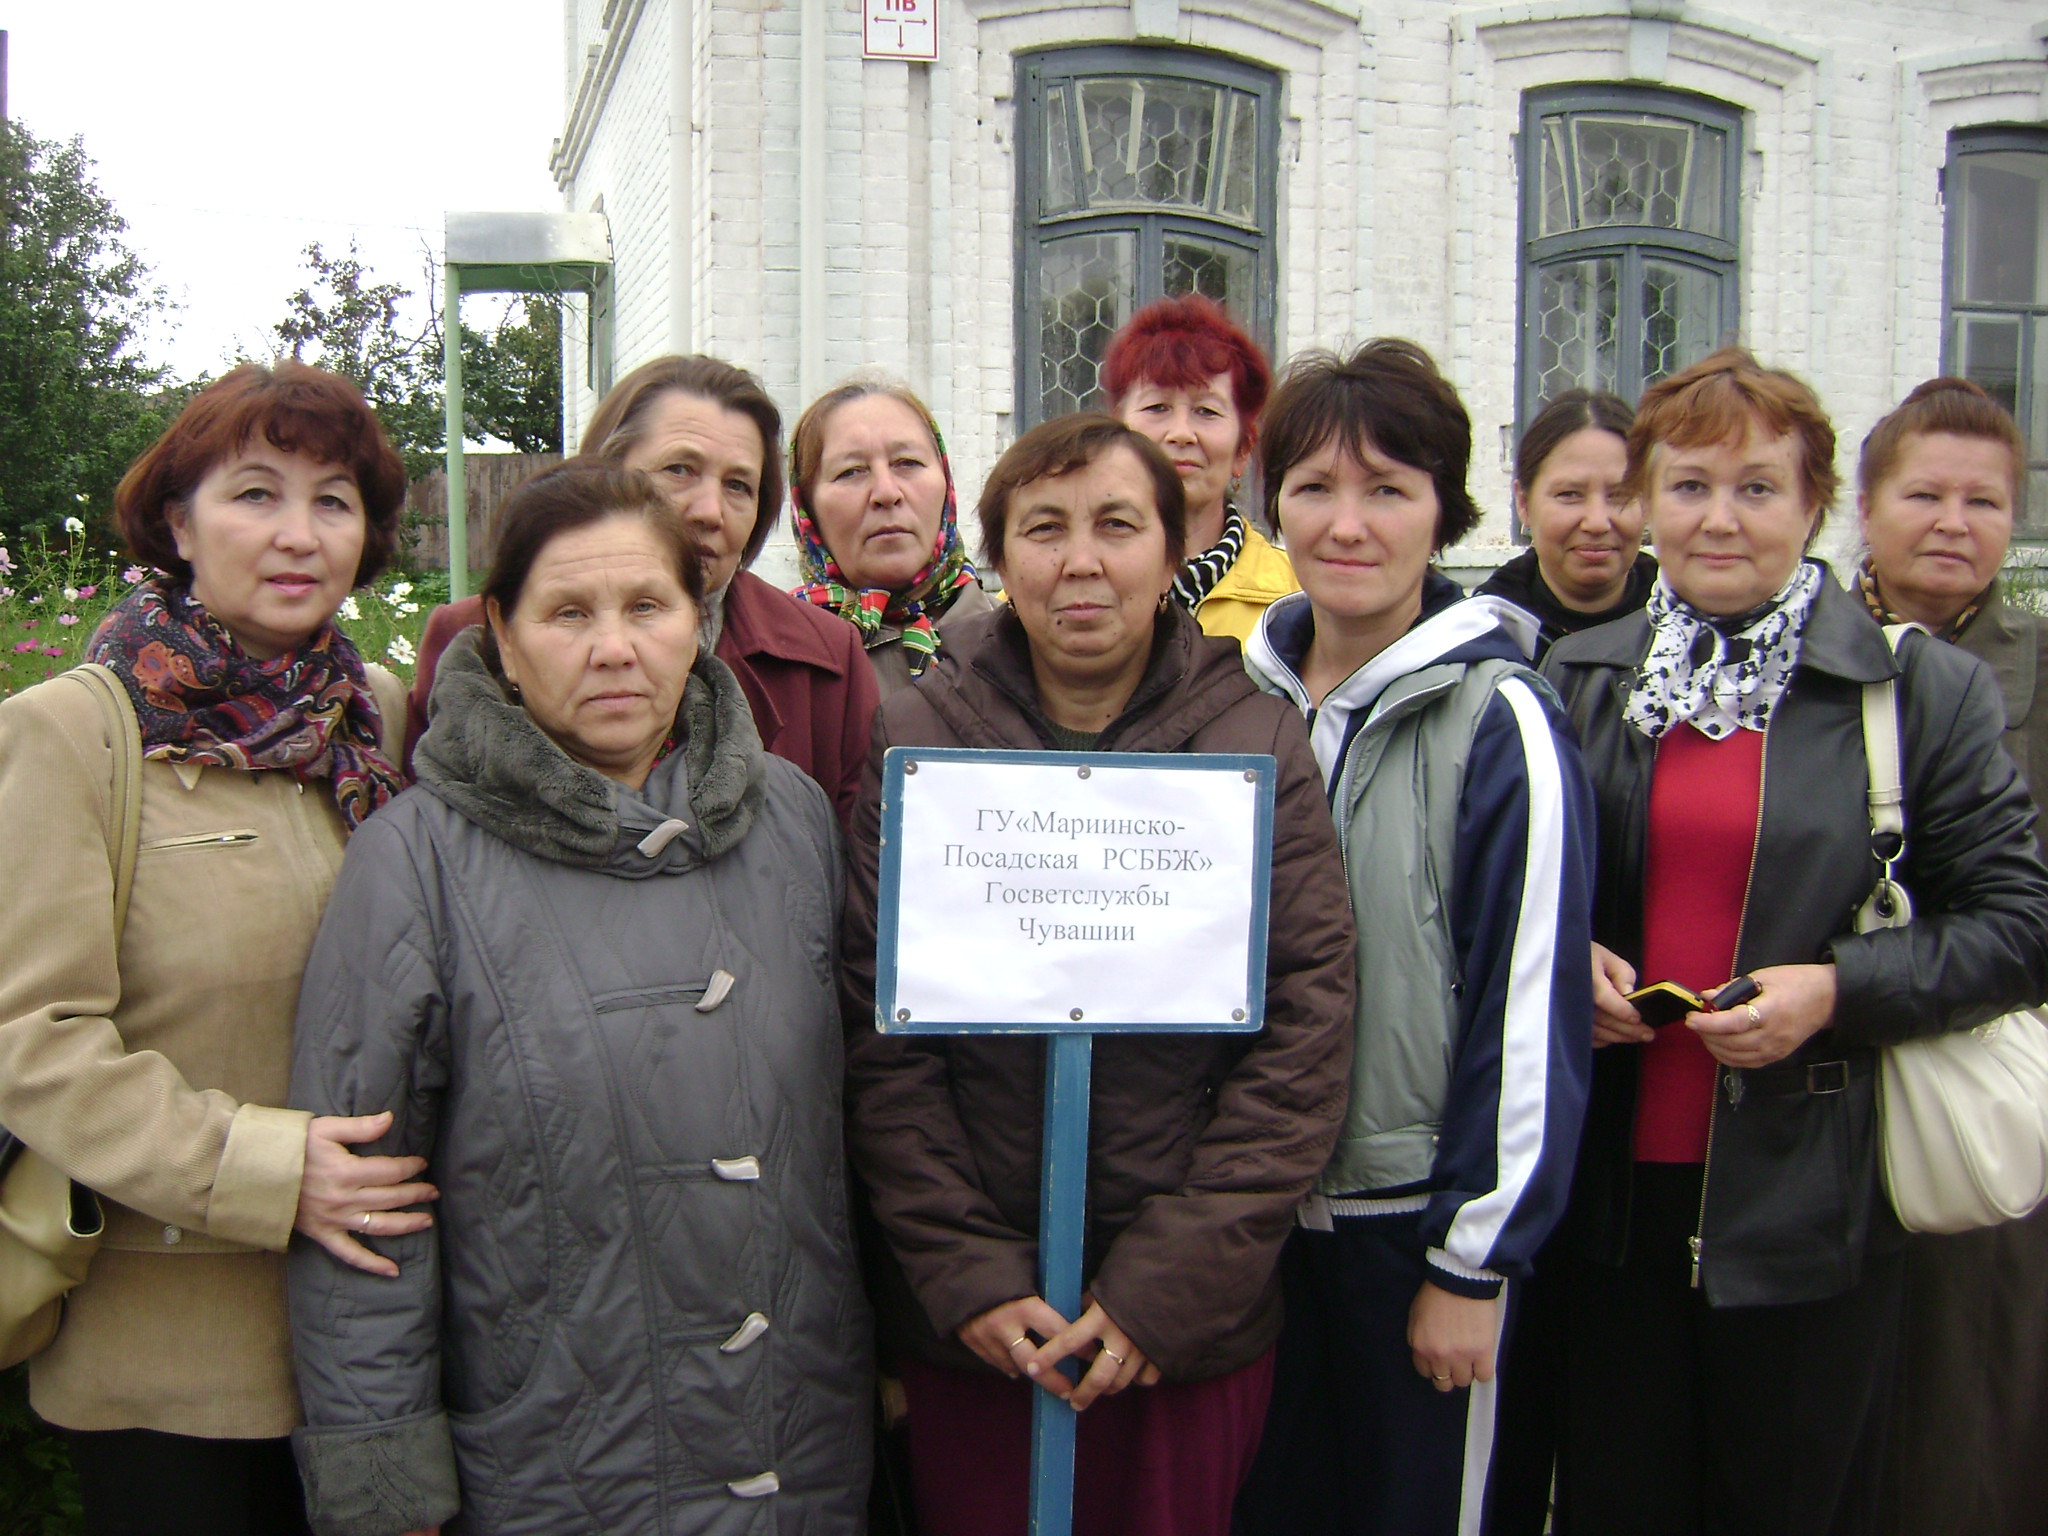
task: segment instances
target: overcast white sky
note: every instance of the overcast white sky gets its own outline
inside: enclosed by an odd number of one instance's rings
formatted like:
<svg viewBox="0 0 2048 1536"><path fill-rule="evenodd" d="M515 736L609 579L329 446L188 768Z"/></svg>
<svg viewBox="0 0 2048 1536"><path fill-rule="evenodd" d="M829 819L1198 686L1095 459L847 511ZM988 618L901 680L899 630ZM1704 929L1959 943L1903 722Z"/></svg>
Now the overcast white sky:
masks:
<svg viewBox="0 0 2048 1536"><path fill-rule="evenodd" d="M559 0L0 0L0 29L10 33L8 112L42 138L82 136L100 182L129 223L128 240L181 307L174 330L152 337L147 351L189 377L247 353L268 355L268 332L298 281L307 242L342 248L353 234L376 275L420 289L424 245L438 257L445 211L561 208L546 160L564 113L563 9ZM488 321L494 298L466 300Z"/></svg>

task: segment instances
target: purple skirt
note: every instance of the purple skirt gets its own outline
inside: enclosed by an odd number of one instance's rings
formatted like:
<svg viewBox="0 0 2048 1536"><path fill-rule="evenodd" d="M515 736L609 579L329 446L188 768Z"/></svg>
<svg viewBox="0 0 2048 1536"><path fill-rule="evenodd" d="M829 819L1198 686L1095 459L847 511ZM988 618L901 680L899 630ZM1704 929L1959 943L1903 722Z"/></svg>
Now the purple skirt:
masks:
<svg viewBox="0 0 2048 1536"><path fill-rule="evenodd" d="M1274 1357L1271 1350L1247 1367L1211 1380L1130 1387L1082 1412L1076 1451L1075 1536L1229 1536L1233 1502L1256 1454L1273 1385ZM1032 1384L904 1360L900 1370L908 1401L907 1425L913 1497L922 1536L1026 1536Z"/></svg>

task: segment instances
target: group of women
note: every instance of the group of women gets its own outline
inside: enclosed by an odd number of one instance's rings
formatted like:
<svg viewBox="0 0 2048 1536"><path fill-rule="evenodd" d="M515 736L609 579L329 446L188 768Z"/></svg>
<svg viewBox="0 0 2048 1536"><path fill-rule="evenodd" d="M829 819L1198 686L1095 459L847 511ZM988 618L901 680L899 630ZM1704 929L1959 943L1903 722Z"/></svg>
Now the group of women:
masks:
<svg viewBox="0 0 2048 1536"><path fill-rule="evenodd" d="M106 1240L30 1377L34 1408L68 1438L92 1533L854 1532L867 1520L878 1416L907 1460L907 1499L924 1536L1008 1536L1023 1529L1035 1393L1080 1411L1075 1528L1086 1535L2016 1531L2048 1501L2048 1216L1958 1238L1909 1240L1885 1203L1876 1148L1878 1052L2048 998L2048 887L2029 782L2048 771L2048 729L2032 705L2048 632L1999 587L2026 455L2009 417L1968 383L1923 385L1865 441L1857 500L1867 555L1846 587L1810 552L1836 492L1834 431L1808 387L1731 349L1623 401L1573 392L1523 434L1514 502L1531 547L1468 597L1433 562L1474 526L1468 414L1427 353L1399 340L1298 357L1280 375L1216 305L1180 298L1134 316L1104 359L1105 408L1025 432L980 487L980 565L965 545L940 427L907 388L857 378L810 405L790 437L788 500L804 581L785 595L749 572L785 502L781 415L751 374L703 356L650 361L605 397L576 457L524 484L499 512L483 594L432 615L409 700L333 624L395 550L403 471L358 393L309 367L240 368L202 393L121 483L116 514L137 558L157 568L93 637L133 723L63 677L0 703L0 862L33 876L0 912L0 1123L106 1202ZM927 746L1270 754L1278 764L1264 1026L1256 1036L1104 1036L1096 1050L1082 1313L1065 1317L1036 1291L1043 1044L1028 1037L902 1037L873 1028L882 753ZM1854 932L1874 877L1860 720L1864 685L1894 678L1900 705L1911 925ZM1653 1029L1627 994L1659 980L1708 996L1741 975L1759 990ZM124 869L116 765L131 728L141 751L139 852ZM1236 494L1255 460L1269 540Z"/></svg>

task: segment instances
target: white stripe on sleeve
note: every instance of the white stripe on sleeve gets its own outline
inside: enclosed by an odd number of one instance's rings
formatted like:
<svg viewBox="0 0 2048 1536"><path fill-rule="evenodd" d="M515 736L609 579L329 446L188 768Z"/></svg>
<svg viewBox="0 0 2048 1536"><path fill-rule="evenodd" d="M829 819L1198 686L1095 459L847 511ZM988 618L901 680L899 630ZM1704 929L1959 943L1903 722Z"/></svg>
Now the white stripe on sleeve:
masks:
<svg viewBox="0 0 2048 1536"><path fill-rule="evenodd" d="M1556 923L1561 893L1565 828L1562 775L1549 722L1542 704L1524 679L1508 678L1497 691L1511 706L1520 732L1528 789L1528 824L1522 889L1503 1016L1496 1140L1496 1187L1459 1207L1443 1246L1464 1265L1484 1269L1502 1230L1534 1175L1543 1147L1546 1124Z"/></svg>

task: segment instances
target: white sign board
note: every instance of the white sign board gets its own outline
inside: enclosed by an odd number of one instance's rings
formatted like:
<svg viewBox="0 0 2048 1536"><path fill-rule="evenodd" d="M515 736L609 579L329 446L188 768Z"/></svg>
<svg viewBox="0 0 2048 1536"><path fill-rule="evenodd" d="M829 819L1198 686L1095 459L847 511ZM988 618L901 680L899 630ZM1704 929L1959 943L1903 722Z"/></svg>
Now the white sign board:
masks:
<svg viewBox="0 0 2048 1536"><path fill-rule="evenodd" d="M1262 1027L1275 768L1271 757L1180 754L997 752L895 748L885 760L877 967L877 1026L887 1032L1255 1031Z"/></svg>
<svg viewBox="0 0 2048 1536"><path fill-rule="evenodd" d="M937 0L864 0L863 54L869 58L936 60L938 56L937 37Z"/></svg>

